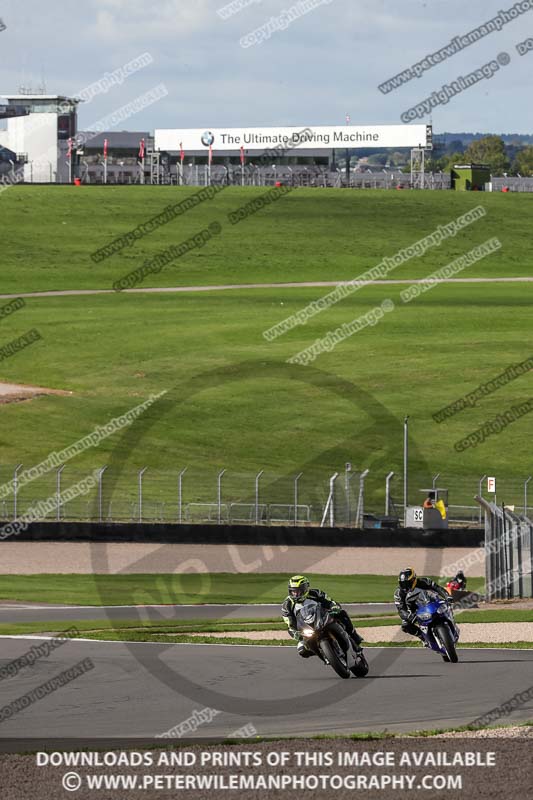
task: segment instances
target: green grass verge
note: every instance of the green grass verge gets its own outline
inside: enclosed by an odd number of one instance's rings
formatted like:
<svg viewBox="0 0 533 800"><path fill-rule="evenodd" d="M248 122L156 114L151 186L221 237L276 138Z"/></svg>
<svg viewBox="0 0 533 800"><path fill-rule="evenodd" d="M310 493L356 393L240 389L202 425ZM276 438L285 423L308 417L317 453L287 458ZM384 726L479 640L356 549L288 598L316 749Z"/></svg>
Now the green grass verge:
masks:
<svg viewBox="0 0 533 800"><path fill-rule="evenodd" d="M457 620L460 624L465 623L485 623L508 622L533 622L533 610L510 609L484 610L483 609L466 611L457 613Z"/></svg>
<svg viewBox="0 0 533 800"><path fill-rule="evenodd" d="M74 621L68 623L50 622L0 623L0 635L9 635L51 632L56 633L71 627L78 628L82 637L124 640L134 640L141 636L143 641L157 640L170 641L172 636L179 637L193 633L202 633L206 634L223 632L236 633L247 631L277 631L284 636L286 632L286 625L277 616L266 619L228 618L188 620L175 619L170 621L162 617L161 619L113 620L114 619ZM462 616L460 622L476 623L527 622L533 621L533 611L500 610L487 612L481 611L470 611L467 621ZM353 616L353 621L357 628L391 626L395 627L399 626L398 616L391 616L371 618Z"/></svg>
<svg viewBox="0 0 533 800"><path fill-rule="evenodd" d="M512 649L533 649L533 642L527 641L518 641L516 642L496 643L478 642L458 643L457 649L480 648L484 648L491 649L495 648ZM419 641L398 642L378 641L379 642L364 643L364 647L420 647Z"/></svg>
<svg viewBox="0 0 533 800"><path fill-rule="evenodd" d="M488 732L508 728L526 728L533 725L532 721L518 722L503 724L497 724L490 726L481 726L470 725L458 726L450 728L442 728L409 732L396 733L387 731L384 732L343 734L318 734L310 737L306 737L306 740L369 740L394 739L417 738L429 738L441 735L447 733L452 733L473 732L481 730ZM277 741L274 739L263 737L254 737L254 742L269 741ZM283 737L283 741L292 739L296 737Z"/></svg>
<svg viewBox="0 0 533 800"><path fill-rule="evenodd" d="M79 631L82 637L87 633L117 633L141 630L151 634L163 633L173 631L180 633L190 631L218 631L230 629L241 630L250 630L250 624L258 629L262 625L267 629L272 629L275 625L279 625L281 630L287 630L285 626L278 617L269 621L260 620L252 621L244 619L235 619L231 624L224 620L176 620L171 623L164 619L156 620L115 620L111 619L95 620L49 621L14 623L0 623L0 635L19 635L43 633L58 635L62 632L74 627Z"/></svg>
<svg viewBox="0 0 533 800"><path fill-rule="evenodd" d="M197 644L263 646L295 646L294 639L284 638L284 634L280 630L280 639L269 639L253 640L236 635L222 638L212 636L208 633L196 636L184 634L168 635L163 636L140 630L128 631L100 631L87 631L83 633L81 638L99 641L146 642L165 644ZM478 642L459 644L457 649L472 648L482 648L533 649L533 642L519 641L504 643L492 643ZM399 642L379 641L370 643L364 642L364 648L387 647L420 647L419 642Z"/></svg>
<svg viewBox="0 0 533 800"><path fill-rule="evenodd" d="M0 599L44 603L97 606L106 605L212 604L221 603L225 604L282 603L287 593L287 573L249 573L213 573L89 575L68 574L0 575ZM308 573L312 585L321 587L340 603L392 602L397 582L397 576L375 575L315 575ZM482 591L483 579L473 579L469 584L473 591Z"/></svg>
<svg viewBox="0 0 533 800"><path fill-rule="evenodd" d="M486 610L479 610L461 611L456 613L456 619L459 624L466 624L511 622L533 622L533 610L516 610L512 609L490 610ZM398 619L397 615L383 616L375 618L359 618L353 617L357 622L357 626L362 628L367 627L378 627L389 626L398 624Z"/></svg>
<svg viewBox="0 0 533 800"><path fill-rule="evenodd" d="M409 732L396 733L387 731L378 732L343 734L317 734L305 737L305 741L324 740L344 741L361 740L365 741L418 738L429 738L448 733L462 733L475 732L481 730L489 732L507 728L527 728L533 726L533 721L521 722L517 721L512 723L505 723L488 726L465 725L448 728L439 728ZM285 742L301 738L296 736L271 737L263 736L256 736L251 739L255 744L280 741ZM242 740L225 740L223 744L237 745L242 744ZM174 745L180 747L179 741Z"/></svg>

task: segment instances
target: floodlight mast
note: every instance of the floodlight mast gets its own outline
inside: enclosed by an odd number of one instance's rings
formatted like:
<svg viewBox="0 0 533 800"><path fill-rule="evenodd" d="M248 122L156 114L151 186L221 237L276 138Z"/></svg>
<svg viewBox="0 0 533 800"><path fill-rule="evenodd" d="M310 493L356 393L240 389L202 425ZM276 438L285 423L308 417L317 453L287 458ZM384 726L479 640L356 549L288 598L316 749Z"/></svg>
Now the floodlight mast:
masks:
<svg viewBox="0 0 533 800"><path fill-rule="evenodd" d="M404 465L403 463L404 471L404 527L406 527L407 517L408 491L408 427L409 416L405 416L404 421Z"/></svg>

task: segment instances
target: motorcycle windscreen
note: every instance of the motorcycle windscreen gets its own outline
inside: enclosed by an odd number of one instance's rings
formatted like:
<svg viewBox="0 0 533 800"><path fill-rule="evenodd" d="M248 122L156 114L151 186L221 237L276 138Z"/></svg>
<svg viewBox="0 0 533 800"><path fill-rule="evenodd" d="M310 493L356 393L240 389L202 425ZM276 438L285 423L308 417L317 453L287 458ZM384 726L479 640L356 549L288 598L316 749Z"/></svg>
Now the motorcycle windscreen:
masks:
<svg viewBox="0 0 533 800"><path fill-rule="evenodd" d="M409 593L408 598L411 602L414 600L416 604L416 612L418 616L427 619L435 614L440 604L440 601L436 593L427 590L416 589Z"/></svg>
<svg viewBox="0 0 533 800"><path fill-rule="evenodd" d="M297 625L299 629L306 626L316 629L323 627L327 612L314 600L310 599L306 599L297 613Z"/></svg>

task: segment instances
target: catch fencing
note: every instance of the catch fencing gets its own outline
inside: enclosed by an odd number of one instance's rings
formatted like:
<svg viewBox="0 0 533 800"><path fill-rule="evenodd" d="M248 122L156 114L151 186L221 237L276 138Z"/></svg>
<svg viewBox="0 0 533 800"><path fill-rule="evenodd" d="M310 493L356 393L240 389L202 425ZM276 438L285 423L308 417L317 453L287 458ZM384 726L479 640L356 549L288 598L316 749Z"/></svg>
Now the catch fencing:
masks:
<svg viewBox="0 0 533 800"><path fill-rule="evenodd" d="M301 165L259 166L250 162L243 168L236 165L225 166L218 164L210 166L205 164L161 165L153 172L144 171L135 159L109 158L107 166L107 185L181 185L195 187L218 183L234 186L272 187L279 183L296 188L401 189L419 188L419 175L415 183L411 173L392 168L380 170L363 169L351 170L349 174L344 169L315 165L305 166ZM26 179L21 181L14 168L6 164L0 164L0 174L18 184L33 183L33 174L48 175L48 183L62 183L59 173L55 172L51 162L39 163L28 162ZM533 192L533 177L511 176L492 177L485 187L485 191ZM80 179L84 185L104 185L104 164L82 162L80 169ZM424 176L424 188L430 190L451 190L451 178L449 172L426 172Z"/></svg>
<svg viewBox="0 0 533 800"><path fill-rule="evenodd" d="M249 164L245 167L215 165L211 167L198 165L184 165L183 170L174 166L167 170L163 170L155 177L154 182L164 185L206 186L210 184L222 184L234 186L257 187L273 187L279 184L296 188L346 188L373 189L412 189L411 175L397 170L372 171L374 170L351 171L348 177L345 170L314 166L296 166L263 167ZM111 184L133 184L142 182L140 173L137 168L108 164L107 182ZM425 186L429 189L449 189L451 183L449 174L439 173L435 174L429 173L425 175ZM98 166L91 166L81 174L84 183L101 185L104 181L102 168Z"/></svg>
<svg viewBox="0 0 533 800"><path fill-rule="evenodd" d="M530 519L511 511L504 506L501 507L478 496L476 499L484 510L485 518L486 585L485 590L486 601L533 597L533 524Z"/></svg>

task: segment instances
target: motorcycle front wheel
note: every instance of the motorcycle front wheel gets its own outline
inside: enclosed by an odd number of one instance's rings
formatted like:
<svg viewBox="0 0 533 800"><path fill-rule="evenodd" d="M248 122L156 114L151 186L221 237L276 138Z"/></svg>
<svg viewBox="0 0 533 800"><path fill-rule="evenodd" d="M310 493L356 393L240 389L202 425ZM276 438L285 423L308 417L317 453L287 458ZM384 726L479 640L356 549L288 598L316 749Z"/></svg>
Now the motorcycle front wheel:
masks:
<svg viewBox="0 0 533 800"><path fill-rule="evenodd" d="M446 652L446 655L451 663L458 663L458 657L451 633L447 625L437 625L434 630Z"/></svg>
<svg viewBox="0 0 533 800"><path fill-rule="evenodd" d="M341 678L350 678L351 672L343 662L337 653L336 649L331 641L325 638L320 644L323 653L330 665Z"/></svg>

